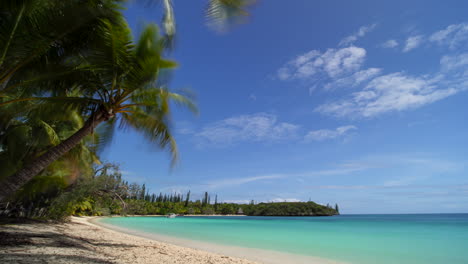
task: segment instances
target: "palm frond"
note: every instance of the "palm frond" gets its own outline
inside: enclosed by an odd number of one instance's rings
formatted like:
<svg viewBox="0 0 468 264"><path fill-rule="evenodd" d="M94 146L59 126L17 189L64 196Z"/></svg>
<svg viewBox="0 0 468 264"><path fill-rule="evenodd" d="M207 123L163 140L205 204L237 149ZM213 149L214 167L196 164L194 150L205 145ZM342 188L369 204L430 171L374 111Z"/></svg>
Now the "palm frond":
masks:
<svg viewBox="0 0 468 264"><path fill-rule="evenodd" d="M32 131L32 133L36 139L41 145L46 146L53 146L58 145L61 141L57 133L53 127L47 123L42 120L39 120L38 125L38 129Z"/></svg>
<svg viewBox="0 0 468 264"><path fill-rule="evenodd" d="M142 108L134 106L130 108L133 113L123 113L120 126L124 128L128 126L132 127L135 131L140 133L149 141L156 144L157 147L164 149L168 149L172 158L170 163L174 166L178 158L178 152L176 142L170 131L169 119L166 113L153 109L153 111L148 111L148 109L143 110Z"/></svg>
<svg viewBox="0 0 468 264"><path fill-rule="evenodd" d="M249 15L247 8L256 2L256 0L209 0L209 2L205 12L206 13L207 25L213 29L219 32L223 32L227 30L232 24L240 23L244 22Z"/></svg>
<svg viewBox="0 0 468 264"><path fill-rule="evenodd" d="M107 122L100 125L96 130L96 131L93 136L93 143L95 147L95 151L98 153L102 153L113 141L115 133L117 120L115 117Z"/></svg>
<svg viewBox="0 0 468 264"><path fill-rule="evenodd" d="M163 22L163 26L165 31L165 33L168 37L170 41L173 39L176 33L176 25L174 13L172 4L172 0L163 0L164 12Z"/></svg>
<svg viewBox="0 0 468 264"><path fill-rule="evenodd" d="M187 91L186 95L179 93L175 93L171 92L164 88L153 88L155 87L142 90L138 90L133 93L130 98L132 103L139 106L152 107L161 107L162 111L169 112L168 105L169 102L173 102L180 106L186 107L194 113L198 114L198 108L194 100L193 96L189 96Z"/></svg>
<svg viewBox="0 0 468 264"><path fill-rule="evenodd" d="M0 83L7 82L17 72L35 60L45 55L52 59L63 54L65 48L64 44L77 37L82 32L78 32L93 22L95 18L103 15L100 10L79 1L70 1L68 4L60 1L49 1L41 0L33 1L29 0L27 1L18 1L23 5L18 6L19 10L3 9L0 12L12 15L7 15L0 28L0 50L2 54L2 65L0 65ZM68 45L72 50L86 41L81 41L79 45L74 44L75 48ZM20 10L26 10L23 14ZM1 39L3 37L7 39Z"/></svg>

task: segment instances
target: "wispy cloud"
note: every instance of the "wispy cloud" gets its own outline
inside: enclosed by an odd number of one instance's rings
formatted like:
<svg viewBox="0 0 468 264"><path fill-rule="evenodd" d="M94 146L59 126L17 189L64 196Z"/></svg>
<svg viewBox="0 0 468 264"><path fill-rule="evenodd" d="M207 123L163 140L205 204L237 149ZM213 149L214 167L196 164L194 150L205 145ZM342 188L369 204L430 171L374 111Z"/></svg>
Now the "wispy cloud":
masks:
<svg viewBox="0 0 468 264"><path fill-rule="evenodd" d="M257 114L235 116L209 124L203 127L200 132L196 133L195 136L201 145L211 145L221 147L227 146L241 142L270 142L294 139L297 135L300 126L294 124L278 121L276 116L272 114L262 113L255 113Z"/></svg>
<svg viewBox="0 0 468 264"><path fill-rule="evenodd" d="M468 71L460 72L461 66L466 65L468 58L459 53L455 56L446 54L441 60L441 68L439 72L415 75L402 71L383 74L385 69L375 67L363 68L367 53L363 47L350 46L343 48L330 48L323 52L316 50L312 50L293 59L279 69L277 75L280 80L297 80L306 81L309 88L309 94L319 89L330 91L341 87L354 88L360 87L362 90L349 94L346 99L337 100L315 107L316 112L342 117L373 117L387 112L407 110L423 106L440 100L464 90L467 85L466 79ZM427 37L414 34L408 37L402 45L402 52L408 52L417 48L427 40L428 45L434 43L450 48L454 48L468 41L468 23L452 24L445 29L434 32ZM375 25L363 27L356 33L343 39L342 43L351 43L359 37L374 29ZM388 48L393 48L401 45L394 39L390 39L381 45Z"/></svg>
<svg viewBox="0 0 468 264"><path fill-rule="evenodd" d="M368 33L372 31L376 28L377 24L370 24L372 25L368 25L360 27L358 31L353 34L342 39L339 44L341 46L343 46L351 44L358 40L359 38L363 37Z"/></svg>
<svg viewBox="0 0 468 264"><path fill-rule="evenodd" d="M403 71L383 74L384 69L380 68L356 69L339 78L331 78L322 86L325 91L343 87L359 87L360 89L349 94L344 98L332 101L318 106L315 111L321 113L338 117L369 118L390 112L401 111L417 108L443 99L468 89L468 71L466 67L468 63L468 53L444 55L440 61L440 70L432 73L413 75ZM468 24L464 23L450 26L443 30L435 32L428 38L430 42L438 43L447 47L454 47L468 39ZM426 38L422 35L413 35L407 39L402 51L407 52L420 46ZM388 40L387 47L395 46L396 41Z"/></svg>
<svg viewBox="0 0 468 264"><path fill-rule="evenodd" d="M327 129L312 130L307 132L298 125L285 122L279 122L276 115L263 113L258 113L249 115L242 115L228 118L215 122L203 126L199 132L194 132L193 136L199 147L226 147L245 142L269 143L290 142L294 142L309 143L313 141L318 141L334 139L345 136L351 131L358 128L352 125L340 126L333 130Z"/></svg>
<svg viewBox="0 0 468 264"><path fill-rule="evenodd" d="M405 45L403 49L403 52L408 52L416 48L422 44L424 39L425 38L421 35L414 35L416 36L411 36L407 38Z"/></svg>
<svg viewBox="0 0 468 264"><path fill-rule="evenodd" d="M381 44L382 47L385 48L394 48L398 46L399 44L395 39L391 39L389 40L388 40Z"/></svg>
<svg viewBox="0 0 468 264"><path fill-rule="evenodd" d="M270 175L264 175L248 177L235 178L231 178L212 181L207 183L210 187L215 189L224 187L229 186L236 186L254 182L261 181L276 179L284 178L288 176L284 174L272 174Z"/></svg>
<svg viewBox="0 0 468 264"><path fill-rule="evenodd" d="M453 86L448 85L447 81L441 74L433 77L421 76L411 76L400 72L379 76L374 79L360 91L352 93L350 98L318 106L315 111L340 117L348 116L349 117L373 117L383 113L394 111L400 111L418 107L440 100L456 93L461 90L455 88L460 86L458 83Z"/></svg>
<svg viewBox="0 0 468 264"><path fill-rule="evenodd" d="M348 163L347 163L336 166L336 168L323 170L315 170L306 172L298 173L284 173L261 175L247 177L231 178L221 179L213 181L207 182L206 185L214 189L237 186L261 181L269 181L280 180L290 178L298 179L299 178L305 178L326 176L341 175L345 175L364 170L375 168L373 164L358 163L354 163L351 165Z"/></svg>
<svg viewBox="0 0 468 264"><path fill-rule="evenodd" d="M306 79L316 77L324 74L332 78L335 78L346 73L359 69L363 62L366 55L366 50L355 46L345 47L347 48L335 49L329 49L323 53L317 50L310 51L290 61L285 65L279 69L277 75L280 80Z"/></svg>
<svg viewBox="0 0 468 264"><path fill-rule="evenodd" d="M468 53L461 53L463 54L453 55L451 56L447 55L442 57L440 61L441 68L443 72L448 72L461 69L461 74L465 76L468 76L468 69L465 67L468 66Z"/></svg>
<svg viewBox="0 0 468 264"><path fill-rule="evenodd" d="M358 127L351 125L347 125L349 126L343 126L339 127L334 130L324 129L316 130L308 132L304 138L306 142L315 141L321 141L329 139L333 139L347 135L349 131L356 130L357 128Z"/></svg>
<svg viewBox="0 0 468 264"><path fill-rule="evenodd" d="M468 23L462 23L458 24L454 24L450 25L444 29L436 32L432 34L429 38L430 41L438 44L447 46L451 49L453 49L468 41Z"/></svg>
<svg viewBox="0 0 468 264"><path fill-rule="evenodd" d="M354 87L375 77L381 74L382 70L383 69L377 68L369 68L367 69L358 71L346 77L333 80L323 86L324 90L332 90L337 88L346 87Z"/></svg>

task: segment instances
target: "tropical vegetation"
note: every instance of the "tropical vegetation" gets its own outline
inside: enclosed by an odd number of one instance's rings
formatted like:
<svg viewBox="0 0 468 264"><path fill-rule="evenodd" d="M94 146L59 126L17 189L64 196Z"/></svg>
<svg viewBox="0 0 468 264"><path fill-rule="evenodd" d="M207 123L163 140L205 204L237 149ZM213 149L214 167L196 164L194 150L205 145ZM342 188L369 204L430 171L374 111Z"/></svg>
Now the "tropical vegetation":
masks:
<svg viewBox="0 0 468 264"><path fill-rule="evenodd" d="M236 214L256 216L328 216L340 213L329 206L320 205L313 202L280 202L256 203L252 201L248 204L242 204L219 202L217 195L213 196L206 192L199 199L195 199L189 190L185 195L179 193L165 194L161 193L157 194L151 193L144 184L128 183L123 179L118 166L114 164L105 164L95 168L94 176L90 179L77 181L66 189L53 189L34 195L30 192L24 192L20 195L6 207L0 208L0 215L5 215L17 217L43 218L60 220L72 215L79 216L139 215L164 215L170 213L185 215L210 215L214 214L223 215L232 215Z"/></svg>
<svg viewBox="0 0 468 264"><path fill-rule="evenodd" d="M191 201L189 192L185 197L179 194L149 194L144 185L130 184L123 180L117 165L101 163L100 153L111 142L116 129L131 129L139 133L156 147L169 150L173 164L177 159L177 145L171 130L171 107L176 104L198 112L191 95L171 92L164 76L178 64L167 58L173 45L176 31L174 11L170 0L148 1L152 3L161 2L164 12L161 32L156 24L147 24L135 40L122 12L126 0L12 0L0 1L0 197L2 214L14 216L61 219L70 215L150 214L229 214L268 215L334 215L339 209L312 203L266 203L242 205L230 203L218 203L217 196L212 202L208 193L200 200ZM222 31L230 24L240 22L248 15L246 8L255 2L251 0L209 0L206 11L209 26Z"/></svg>
<svg viewBox="0 0 468 264"><path fill-rule="evenodd" d="M93 163L99 163L97 152L110 141L115 127L124 128L130 127L140 132L158 147L168 149L175 162L177 155L175 140L170 132L170 101L196 109L191 99L180 94L170 92L160 76L164 71L175 67L177 63L163 58L175 35L175 19L171 0L161 0L165 13L162 24L165 31L161 34L154 23L145 27L137 42L133 40L130 29L121 11L126 1L122 0L20 0L0 2L0 179L1 183L0 200L5 200L37 177L59 175L63 178L61 184L69 184L79 177L85 177ZM206 11L211 23L225 24L230 22L234 16L247 16L245 9L253 1L237 0L210 0Z"/></svg>

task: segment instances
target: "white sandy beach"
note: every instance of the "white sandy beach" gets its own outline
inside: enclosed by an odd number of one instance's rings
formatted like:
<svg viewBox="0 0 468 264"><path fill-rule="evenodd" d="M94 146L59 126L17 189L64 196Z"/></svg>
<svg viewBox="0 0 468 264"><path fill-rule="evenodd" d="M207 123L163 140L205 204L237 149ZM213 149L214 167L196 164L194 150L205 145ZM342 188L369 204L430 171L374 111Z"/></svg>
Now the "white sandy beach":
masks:
<svg viewBox="0 0 468 264"><path fill-rule="evenodd" d="M203 263L218 263L223 264L234 263L290 263L331 264L336 262L315 258L297 256L269 251L217 245L167 237L132 233L112 227L113 230L94 223L96 219L89 217L72 217L71 222L61 224L39 223L0 225L0 258L2 263L137 263L186 263L190 264Z"/></svg>

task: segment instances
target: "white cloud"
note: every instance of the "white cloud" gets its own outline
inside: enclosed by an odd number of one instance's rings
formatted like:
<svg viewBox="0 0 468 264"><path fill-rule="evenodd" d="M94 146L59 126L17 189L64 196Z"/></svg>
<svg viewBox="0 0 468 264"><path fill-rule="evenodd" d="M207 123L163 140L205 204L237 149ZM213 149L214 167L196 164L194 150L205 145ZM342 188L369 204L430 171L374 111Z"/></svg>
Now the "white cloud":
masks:
<svg viewBox="0 0 468 264"><path fill-rule="evenodd" d="M339 127L334 130L324 129L312 131L306 134L305 138L304 138L306 142L315 141L321 141L329 139L332 139L340 137L345 136L349 131L358 129L356 128L358 127L351 125L347 125L349 126L343 126Z"/></svg>
<svg viewBox="0 0 468 264"><path fill-rule="evenodd" d="M453 24L442 30L436 32L432 34L429 38L430 41L436 43L440 45L447 45L450 49L454 49L464 42L468 41L468 23L462 23L460 24Z"/></svg>
<svg viewBox="0 0 468 264"><path fill-rule="evenodd" d="M443 99L447 97L468 89L468 53L456 54L447 54L440 59L440 70L432 73L413 75L403 72L383 73L385 69L373 67L367 68L362 67L368 52L363 48L352 46L346 48L330 49L323 53L317 50L313 50L300 56L284 65L278 72L279 78L283 80L305 80L310 94L318 88L329 91L342 87L360 89L340 99L317 106L314 111L339 117L368 118L394 111L400 111L420 107ZM390 48L402 46L403 52L408 52L422 45L426 40L428 44L437 43L453 48L468 40L468 23L463 23L450 26L427 37L420 35L413 35L407 38L406 42L401 44L392 38L381 45ZM356 36L365 34L367 30L362 30ZM347 37L349 41L355 39Z"/></svg>
<svg viewBox="0 0 468 264"><path fill-rule="evenodd" d="M407 52L416 48L422 44L423 40L424 39L422 35L415 35L417 36L412 36L407 39L406 42L405 46L403 50L403 52Z"/></svg>
<svg viewBox="0 0 468 264"><path fill-rule="evenodd" d="M201 144L207 144L219 146L225 146L240 142L253 142L276 141L291 139L297 137L297 132L300 126L284 122L278 122L275 115L263 113L256 113L258 114L247 115L243 115L232 117L207 125L199 132L194 135L199 139Z"/></svg>
<svg viewBox="0 0 468 264"><path fill-rule="evenodd" d="M380 114L393 111L400 111L417 107L440 100L451 95L455 94L458 90L454 88L446 88L443 76L440 75L432 78L423 77L414 77L401 73L393 73L377 77L370 82L363 90L353 93L350 98L332 103L324 104L316 108L315 110L322 113L334 115L339 117L348 116L373 117Z"/></svg>
<svg viewBox="0 0 468 264"><path fill-rule="evenodd" d="M319 52L321 51L314 50L299 56L289 62L281 68L278 71L277 75L280 80L305 79L325 74L332 78L338 77L340 75L358 70L361 66L366 56L366 50L359 47L351 46L346 48L336 49L329 49L324 53Z"/></svg>
<svg viewBox="0 0 468 264"><path fill-rule="evenodd" d="M353 75L354 82L355 84L359 84L372 78L380 74L382 70L383 69L375 68L368 68L368 69L357 72Z"/></svg>
<svg viewBox="0 0 468 264"><path fill-rule="evenodd" d="M375 28L377 25L378 24L373 24L371 25L363 26L359 28L359 30L355 33L342 39L339 44L341 46L347 45L351 44L357 40L358 38L363 37L368 33L375 29Z"/></svg>
<svg viewBox="0 0 468 264"><path fill-rule="evenodd" d="M398 46L400 44L396 41L397 40L391 39L389 40L388 40L381 45L384 48L394 48Z"/></svg>
<svg viewBox="0 0 468 264"><path fill-rule="evenodd" d="M324 89L326 90L330 90L339 87L353 87L362 83L380 74L382 70L383 69L375 68L370 68L356 72L349 76L335 80L331 82L324 85Z"/></svg>
<svg viewBox="0 0 468 264"><path fill-rule="evenodd" d="M465 53L454 56L449 56L447 55L442 57L440 61L440 64L443 71L451 71L459 69L466 70L467 70L466 66L468 66L468 53Z"/></svg>
<svg viewBox="0 0 468 264"><path fill-rule="evenodd" d="M353 47L344 48L340 50L336 50L331 49L326 52L322 57L324 61L324 68L330 77L335 77L343 73L359 69L363 62L366 54L366 50L362 48L351 46Z"/></svg>

